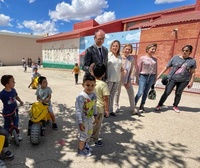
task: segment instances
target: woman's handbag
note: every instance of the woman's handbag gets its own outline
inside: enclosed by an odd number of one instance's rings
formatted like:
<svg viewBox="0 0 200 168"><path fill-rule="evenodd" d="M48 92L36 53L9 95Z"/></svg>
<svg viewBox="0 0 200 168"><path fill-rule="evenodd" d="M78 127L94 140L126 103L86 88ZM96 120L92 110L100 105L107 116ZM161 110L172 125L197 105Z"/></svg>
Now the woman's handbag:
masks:
<svg viewBox="0 0 200 168"><path fill-rule="evenodd" d="M151 89L148 94L148 99L153 100L157 99L156 98L156 91L154 89L154 83L151 87Z"/></svg>
<svg viewBox="0 0 200 168"><path fill-rule="evenodd" d="M166 77L163 77L161 81L163 85L168 85L168 84L170 80L168 77L169 76L164 76Z"/></svg>
<svg viewBox="0 0 200 168"><path fill-rule="evenodd" d="M164 85L168 85L170 81L171 78L175 73L186 61L186 59L181 65L177 67L177 68L171 75L171 77L166 76L162 78L161 83Z"/></svg>

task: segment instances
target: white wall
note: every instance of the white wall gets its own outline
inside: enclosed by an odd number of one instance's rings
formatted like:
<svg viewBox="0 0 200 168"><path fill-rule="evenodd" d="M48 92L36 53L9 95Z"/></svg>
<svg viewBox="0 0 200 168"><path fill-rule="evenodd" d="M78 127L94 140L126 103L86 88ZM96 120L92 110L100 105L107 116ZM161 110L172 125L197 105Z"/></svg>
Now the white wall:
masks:
<svg viewBox="0 0 200 168"><path fill-rule="evenodd" d="M43 62L46 63L52 63L69 64L73 64L78 63L79 59L79 38L74 39L64 40L59 41L43 43L42 46L42 50Z"/></svg>
<svg viewBox="0 0 200 168"><path fill-rule="evenodd" d="M41 36L25 35L9 33L0 33L0 61L2 61L3 65L21 65L22 63L22 58L25 58L26 61L28 57L32 59L32 61L37 61L38 56L39 57L42 58L42 44L36 42L37 39L42 38Z"/></svg>

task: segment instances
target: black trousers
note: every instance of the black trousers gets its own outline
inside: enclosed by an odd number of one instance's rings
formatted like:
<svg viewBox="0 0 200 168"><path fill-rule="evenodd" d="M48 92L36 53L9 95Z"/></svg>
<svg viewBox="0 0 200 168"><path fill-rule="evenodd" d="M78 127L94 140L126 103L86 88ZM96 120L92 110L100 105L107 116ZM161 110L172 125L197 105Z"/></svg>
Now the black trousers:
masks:
<svg viewBox="0 0 200 168"><path fill-rule="evenodd" d="M182 93L186 86L188 85L189 81L180 82L176 82L172 80L171 80L167 86L166 85L165 90L162 96L161 97L158 105L161 106L163 105L167 98L171 93L175 86L176 86L175 92L175 96L173 106L176 106L177 107L181 99Z"/></svg>
<svg viewBox="0 0 200 168"><path fill-rule="evenodd" d="M78 81L78 74L75 74L75 82L77 85Z"/></svg>

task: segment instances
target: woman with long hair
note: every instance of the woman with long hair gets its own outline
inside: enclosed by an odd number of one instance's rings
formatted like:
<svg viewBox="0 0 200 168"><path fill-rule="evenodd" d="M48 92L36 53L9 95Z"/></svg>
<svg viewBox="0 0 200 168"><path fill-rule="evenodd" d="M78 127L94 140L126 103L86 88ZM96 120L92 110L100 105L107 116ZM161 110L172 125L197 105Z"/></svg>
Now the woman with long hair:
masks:
<svg viewBox="0 0 200 168"><path fill-rule="evenodd" d="M139 75L139 84L138 91L135 97L135 103L137 104L141 96L142 96L142 99L139 108L139 113L144 112L145 112L144 106L147 98L148 93L151 87L155 82L157 73L157 59L153 56L155 53L157 48L157 44L155 43L154 43L146 46L146 55L140 57L138 61L138 66L137 70Z"/></svg>
<svg viewBox="0 0 200 168"><path fill-rule="evenodd" d="M122 54L122 70L121 81L116 94L115 101L115 110L118 111L119 109L119 99L121 91L121 86L123 85L125 88L127 92L129 99L130 106L133 114L137 114L137 110L135 108L134 91L132 84L132 75L135 67L134 64L135 64L133 55L131 55L131 54L133 50L132 44L127 44L123 47Z"/></svg>
<svg viewBox="0 0 200 168"><path fill-rule="evenodd" d="M119 86L120 81L121 79L122 63L122 59L120 55L120 48L121 46L119 41L117 40L115 40L111 43L110 48L110 52L108 54L107 72L107 81L108 87L110 91L109 102L109 111L111 116L116 116L115 111L113 109L113 101L116 93Z"/></svg>

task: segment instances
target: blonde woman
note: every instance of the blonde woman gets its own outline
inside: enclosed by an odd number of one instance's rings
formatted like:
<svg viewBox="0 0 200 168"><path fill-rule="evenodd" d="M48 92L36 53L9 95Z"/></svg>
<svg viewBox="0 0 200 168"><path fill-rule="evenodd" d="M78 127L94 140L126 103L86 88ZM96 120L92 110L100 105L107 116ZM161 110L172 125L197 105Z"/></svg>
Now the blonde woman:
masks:
<svg viewBox="0 0 200 168"><path fill-rule="evenodd" d="M135 108L134 90L131 82L132 78L132 74L134 70L134 58L131 54L133 50L132 44L127 44L123 47L122 62L122 68L121 81L116 94L115 101L115 109L116 111L119 110L119 98L121 91L121 87L123 84L126 89L129 99L130 106L133 113L134 114L138 113L137 112Z"/></svg>
<svg viewBox="0 0 200 168"><path fill-rule="evenodd" d="M155 53L157 48L157 44L155 43L154 43L146 46L146 55L140 57L140 58L138 61L138 68L139 80L139 84L138 91L135 97L135 101L136 105L142 95L142 99L139 108L139 112L145 112L144 105L146 101L148 93L151 87L155 82L157 73L157 59L153 56Z"/></svg>
<svg viewBox="0 0 200 168"><path fill-rule="evenodd" d="M119 41L117 40L115 40L111 43L110 48L110 52L108 54L107 72L107 82L110 93L109 100L109 111L111 116L116 116L116 115L113 109L113 103L114 97L116 93L119 86L120 81L121 77L122 65L122 59L120 55L120 46L121 46Z"/></svg>

